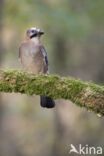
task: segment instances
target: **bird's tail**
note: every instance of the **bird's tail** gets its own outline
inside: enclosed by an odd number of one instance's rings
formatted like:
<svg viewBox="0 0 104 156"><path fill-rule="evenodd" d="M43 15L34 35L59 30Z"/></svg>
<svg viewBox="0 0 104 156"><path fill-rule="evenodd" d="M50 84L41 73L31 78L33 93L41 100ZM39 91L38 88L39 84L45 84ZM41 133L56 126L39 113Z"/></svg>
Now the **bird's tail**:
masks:
<svg viewBox="0 0 104 156"><path fill-rule="evenodd" d="M51 108L55 107L55 104L54 100L49 97L45 96L40 96L40 104L42 107Z"/></svg>

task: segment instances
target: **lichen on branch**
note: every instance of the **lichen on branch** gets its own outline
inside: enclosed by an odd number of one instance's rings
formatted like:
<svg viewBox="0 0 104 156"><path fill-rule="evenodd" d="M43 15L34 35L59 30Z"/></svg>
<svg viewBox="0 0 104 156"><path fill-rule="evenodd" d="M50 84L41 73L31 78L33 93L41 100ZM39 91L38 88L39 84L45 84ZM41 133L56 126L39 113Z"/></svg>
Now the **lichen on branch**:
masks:
<svg viewBox="0 0 104 156"><path fill-rule="evenodd" d="M68 99L72 101L74 103L82 107L88 108L87 109L99 114L104 115L104 86L97 85L93 83L89 82L82 82L84 81L74 79L70 77L62 77L55 75L35 75L31 73L27 73L22 71L13 70L9 71L5 71L1 70L0 73L0 92L6 92L10 93L13 92L18 93L22 93L30 95L36 94L37 95L45 95L51 97L55 99Z"/></svg>

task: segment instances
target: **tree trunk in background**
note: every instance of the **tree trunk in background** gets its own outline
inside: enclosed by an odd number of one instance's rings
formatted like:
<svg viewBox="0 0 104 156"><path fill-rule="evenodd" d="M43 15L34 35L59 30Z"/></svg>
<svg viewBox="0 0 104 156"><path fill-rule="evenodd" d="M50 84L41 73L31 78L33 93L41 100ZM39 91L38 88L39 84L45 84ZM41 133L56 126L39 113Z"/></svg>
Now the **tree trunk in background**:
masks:
<svg viewBox="0 0 104 156"><path fill-rule="evenodd" d="M2 64L3 52L4 48L3 43L3 14L4 0L0 0L0 68ZM3 134L2 123L3 109L2 96L0 93L0 155L2 156L2 148L3 146L2 147L3 141Z"/></svg>
<svg viewBox="0 0 104 156"><path fill-rule="evenodd" d="M5 129L9 126L5 125L7 124L6 119L5 121L3 114L4 116L4 110L5 112L3 105L2 95L0 93L0 156L23 156L23 155L17 147L15 142L13 141L12 140L10 135L9 137L8 131ZM4 5L4 0L0 0L0 67L2 67L3 60L5 49L5 47L3 41L4 41L3 37L4 37L3 33L3 29L4 23L3 24L4 17L3 13Z"/></svg>
<svg viewBox="0 0 104 156"><path fill-rule="evenodd" d="M0 67L2 63L2 56L4 47L3 44L3 11L4 1L2 0L0 0Z"/></svg>
<svg viewBox="0 0 104 156"><path fill-rule="evenodd" d="M3 11L4 1L2 0L0 0L0 68L2 64L2 56L4 47L3 44ZM1 131L1 127L2 113L2 105L1 94L0 97L0 129ZM1 133L0 132L0 134L1 134Z"/></svg>
<svg viewBox="0 0 104 156"><path fill-rule="evenodd" d="M60 115L60 108L64 109L63 108L62 105L66 106L62 103L66 102L63 100L57 100L56 102L57 104L55 114L55 138L53 147L53 151L52 155L57 156L64 156L62 155L66 156L64 146L63 148L64 141L63 141L65 138L64 134L65 132L65 128L61 120L63 117L61 113ZM55 68L54 72L58 73L56 74L66 75L67 73L66 74L67 69L66 69L67 67L66 62L67 58L66 60L67 55L67 49L65 48L66 42L64 38L63 40L63 37L59 35L58 35L56 36L55 37L56 41L55 42L54 54L54 58L53 62L55 62ZM70 51L70 50L68 51L69 53Z"/></svg>
<svg viewBox="0 0 104 156"><path fill-rule="evenodd" d="M66 43L65 39L63 40L62 36L58 36L58 35L54 38L56 39L55 43L54 54L54 61L52 62L55 62L55 70L54 71L58 74L64 75L63 74L63 72L65 76L66 67L67 69L66 62L67 52L65 46L65 41Z"/></svg>

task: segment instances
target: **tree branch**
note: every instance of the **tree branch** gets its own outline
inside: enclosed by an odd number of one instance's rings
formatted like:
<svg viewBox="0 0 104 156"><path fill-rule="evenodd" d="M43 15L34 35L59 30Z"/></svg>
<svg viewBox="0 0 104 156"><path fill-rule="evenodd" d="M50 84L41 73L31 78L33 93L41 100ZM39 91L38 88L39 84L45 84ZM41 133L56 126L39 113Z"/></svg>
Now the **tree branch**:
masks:
<svg viewBox="0 0 104 156"><path fill-rule="evenodd" d="M32 95L34 94L39 95L45 95L51 97L55 99L68 99L80 106L83 107L87 108L87 109L99 114L104 115L104 86L100 86L92 83L90 82L84 82L80 80L76 80L72 78L68 77L62 77L55 75L36 75L20 71L12 70L14 71L0 71L0 91L3 92L9 92L22 93Z"/></svg>

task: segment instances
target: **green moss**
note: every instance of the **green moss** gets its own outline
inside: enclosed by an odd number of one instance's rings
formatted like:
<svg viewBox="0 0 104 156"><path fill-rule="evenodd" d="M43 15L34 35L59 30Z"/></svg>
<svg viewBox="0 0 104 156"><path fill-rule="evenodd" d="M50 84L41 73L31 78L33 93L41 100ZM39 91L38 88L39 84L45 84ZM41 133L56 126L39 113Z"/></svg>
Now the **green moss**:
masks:
<svg viewBox="0 0 104 156"><path fill-rule="evenodd" d="M21 71L14 70L11 70L7 71L0 71L0 91L3 92L9 92L24 93L30 95L36 94L39 95L45 95L51 97L55 99L68 99L70 100L79 106L84 107L85 107L89 110L91 110L97 113L104 115L104 86L97 85L93 83L84 82L80 80L76 80L69 77L62 77L55 75L36 75L28 73Z"/></svg>

